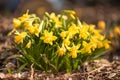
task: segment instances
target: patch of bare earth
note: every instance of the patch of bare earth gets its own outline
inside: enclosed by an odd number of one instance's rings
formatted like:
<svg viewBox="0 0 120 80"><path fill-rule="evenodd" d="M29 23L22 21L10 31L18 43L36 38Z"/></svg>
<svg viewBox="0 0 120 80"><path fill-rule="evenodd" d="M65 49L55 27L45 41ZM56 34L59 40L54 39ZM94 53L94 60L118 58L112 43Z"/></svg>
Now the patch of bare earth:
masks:
<svg viewBox="0 0 120 80"><path fill-rule="evenodd" d="M105 59L100 59L102 60L96 60L90 63L91 64L84 65L84 67L75 72L74 71L70 73L65 73L59 72L56 74L54 74L50 72L42 72L38 70L39 71L36 71L31 67L32 68L27 71L25 71L17 73L6 73L0 72L0 77L1 79L12 80L20 80L18 79L25 80L81 80L79 79L84 80L120 80L120 62L118 61L109 62Z"/></svg>

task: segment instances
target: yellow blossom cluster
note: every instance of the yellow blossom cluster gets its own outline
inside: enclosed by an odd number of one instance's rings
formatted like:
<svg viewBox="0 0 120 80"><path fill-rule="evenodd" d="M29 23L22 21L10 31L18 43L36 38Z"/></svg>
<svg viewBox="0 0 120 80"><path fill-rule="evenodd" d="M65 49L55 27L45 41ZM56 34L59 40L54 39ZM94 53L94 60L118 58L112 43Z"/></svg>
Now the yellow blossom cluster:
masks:
<svg viewBox="0 0 120 80"><path fill-rule="evenodd" d="M86 61L91 60L98 54L99 54L107 49L108 50L110 46L110 41L106 39L106 37L101 31L102 28L103 30L105 26L104 22L101 22L99 23L100 29L96 29L95 25L91 24L88 24L84 22L81 23L79 19L75 16L75 12L70 10L65 10L58 14L58 15L54 13L48 14L50 13L45 12L45 14L43 17L43 19L41 19L34 14L29 14L28 12L17 18L14 18L13 21L14 29L9 33L12 34L13 34L14 40L17 46L20 50L22 54L20 55L23 55L19 57L21 62L24 63L23 65L30 67L30 65L34 64L34 68L38 68L45 71L53 70L57 72L60 70L64 70L64 69L68 72L69 72L73 69L76 70L81 63ZM117 28L113 31L117 33L115 34L118 35L119 34L119 30Z"/></svg>
<svg viewBox="0 0 120 80"><path fill-rule="evenodd" d="M66 50L65 49L64 53L62 51L62 54L64 54L67 52L65 52L67 49L69 51L71 56L73 57L71 58L77 58L77 54L82 54L87 53L92 54L92 52L94 52L97 48L101 48L105 47L103 48L107 49L111 46L109 46L110 41L106 40L105 38L106 37L100 34L100 30L96 30L94 25L82 24L82 26L78 25L75 25L75 23L73 27L73 25L67 28L69 29L65 31L62 31L60 34L60 36L63 40L62 44L66 47ZM60 54L61 52L59 51L59 55L62 55Z"/></svg>
<svg viewBox="0 0 120 80"><path fill-rule="evenodd" d="M18 18L14 18L13 21L14 27L16 31L15 33L14 40L17 44L23 44L25 43L25 48L30 48L34 46L31 46L38 42L42 42L40 47L45 44L49 45L50 48L53 47L57 50L53 52L57 53L60 56L68 55L72 57L73 58L77 58L77 55L88 54L93 54L95 50L102 48L108 49L110 47L109 45L110 41L106 40L104 35L101 35L101 34L100 30L95 29L95 25L89 24L91 25L89 25L85 23L81 23L78 18L77 18L74 16L75 12L73 11L62 11L66 14L61 13L63 14L55 15L57 14L53 13L50 14L46 12L43 20L39 20L41 19L35 16L37 15L32 14L28 14L28 12L20 17ZM102 30L105 25L104 22L101 21L98 25L102 27ZM19 32L19 34L16 34L16 32ZM66 15L69 14L68 16ZM24 41L25 39L25 42Z"/></svg>
<svg viewBox="0 0 120 80"><path fill-rule="evenodd" d="M120 45L120 26L119 25L115 25L115 26L110 27L108 34L108 39L112 41L111 42L112 47L111 48L115 50L115 49L119 49Z"/></svg>

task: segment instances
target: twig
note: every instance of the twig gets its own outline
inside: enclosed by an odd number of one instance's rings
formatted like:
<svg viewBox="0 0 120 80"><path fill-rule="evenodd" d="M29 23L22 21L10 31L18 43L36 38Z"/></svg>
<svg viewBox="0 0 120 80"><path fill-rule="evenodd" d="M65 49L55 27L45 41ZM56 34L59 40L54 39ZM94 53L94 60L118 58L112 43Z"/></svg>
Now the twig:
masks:
<svg viewBox="0 0 120 80"><path fill-rule="evenodd" d="M85 74L89 74L99 71L105 67L107 66L105 65L103 66L102 66L98 68L88 72L83 73Z"/></svg>
<svg viewBox="0 0 120 80"><path fill-rule="evenodd" d="M31 73L30 80L34 80L34 70L33 65L35 64L32 64L31 67Z"/></svg>

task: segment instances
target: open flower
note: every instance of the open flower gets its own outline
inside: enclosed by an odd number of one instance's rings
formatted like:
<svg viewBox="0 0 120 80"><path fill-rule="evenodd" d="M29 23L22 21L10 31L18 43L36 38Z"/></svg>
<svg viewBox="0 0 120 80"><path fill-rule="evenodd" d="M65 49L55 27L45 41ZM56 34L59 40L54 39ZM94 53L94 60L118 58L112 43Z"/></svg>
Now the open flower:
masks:
<svg viewBox="0 0 120 80"><path fill-rule="evenodd" d="M90 34L87 30L89 29L86 27L82 27L79 31L79 37L85 39L87 39Z"/></svg>
<svg viewBox="0 0 120 80"><path fill-rule="evenodd" d="M76 47L73 43L73 46L69 49L71 57L73 58L77 58L77 53L79 52L78 48L79 50L80 44L76 45Z"/></svg>
<svg viewBox="0 0 120 80"><path fill-rule="evenodd" d="M60 17L54 14L56 13L50 13L52 14L45 13L49 16L47 17L51 17L50 18L55 24L55 28L57 28L62 27L62 23L59 18Z"/></svg>
<svg viewBox="0 0 120 80"><path fill-rule="evenodd" d="M70 44L70 41L67 37L66 39L63 39L63 43L61 44L64 44L67 48Z"/></svg>
<svg viewBox="0 0 120 80"><path fill-rule="evenodd" d="M61 56L65 55L66 51L66 49L64 45L61 46L63 47L58 47L57 53Z"/></svg>
<svg viewBox="0 0 120 80"><path fill-rule="evenodd" d="M79 27L75 26L77 25L73 25L69 27L68 32L68 36L66 37L73 38L76 33L79 33Z"/></svg>
<svg viewBox="0 0 120 80"><path fill-rule="evenodd" d="M38 24L34 24L34 25L28 28L28 29L31 34L35 34L38 38L39 35L39 31L40 32L38 27L40 26Z"/></svg>
<svg viewBox="0 0 120 80"><path fill-rule="evenodd" d="M60 37L64 38L63 39L68 35L68 31L63 31L60 33Z"/></svg>
<svg viewBox="0 0 120 80"><path fill-rule="evenodd" d="M79 51L83 54L86 53L90 53L89 54L93 51L91 51L91 45L88 43L84 41L83 42L82 44L83 48Z"/></svg>
<svg viewBox="0 0 120 80"><path fill-rule="evenodd" d="M109 49L110 47L109 43L112 43L110 41L106 40L105 41L104 39L103 44L105 48L105 49Z"/></svg>
<svg viewBox="0 0 120 80"><path fill-rule="evenodd" d="M44 43L49 43L51 46L53 44L53 40L54 41L58 38L55 36L53 36L53 32L48 32L46 29L44 32L44 36L40 37L41 40L44 40Z"/></svg>
<svg viewBox="0 0 120 80"><path fill-rule="evenodd" d="M25 32L23 32L19 34L14 37L14 41L18 44L23 43L23 39L26 37L27 33Z"/></svg>
<svg viewBox="0 0 120 80"><path fill-rule="evenodd" d="M30 20L25 21L24 24L25 27L28 28L34 26L32 25L33 21L33 20L30 19Z"/></svg>

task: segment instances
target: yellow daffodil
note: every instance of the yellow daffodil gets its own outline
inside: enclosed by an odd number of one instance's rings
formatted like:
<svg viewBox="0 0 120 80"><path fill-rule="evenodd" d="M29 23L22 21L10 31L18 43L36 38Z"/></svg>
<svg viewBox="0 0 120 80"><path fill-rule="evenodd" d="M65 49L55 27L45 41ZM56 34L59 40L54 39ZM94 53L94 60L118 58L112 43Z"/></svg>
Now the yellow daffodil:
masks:
<svg viewBox="0 0 120 80"><path fill-rule="evenodd" d="M115 35L116 36L120 36L120 28L119 27L115 27L113 31Z"/></svg>
<svg viewBox="0 0 120 80"><path fill-rule="evenodd" d="M97 47L97 42L91 42L88 44L92 47L91 48L93 52Z"/></svg>
<svg viewBox="0 0 120 80"><path fill-rule="evenodd" d="M63 43L67 48L70 44L70 42L68 38L64 39L63 38Z"/></svg>
<svg viewBox="0 0 120 80"><path fill-rule="evenodd" d="M62 27L62 23L59 19L59 17L55 16L51 18L55 23L55 28L57 28Z"/></svg>
<svg viewBox="0 0 120 80"><path fill-rule="evenodd" d="M24 24L25 27L28 28L32 27L33 25L32 26L33 20L30 19L30 20L25 21Z"/></svg>
<svg viewBox="0 0 120 80"><path fill-rule="evenodd" d="M63 31L60 33L60 37L64 38L63 39L68 35L68 31Z"/></svg>
<svg viewBox="0 0 120 80"><path fill-rule="evenodd" d="M61 56L65 55L66 49L64 45L61 46L63 47L58 47L57 53Z"/></svg>
<svg viewBox="0 0 120 80"><path fill-rule="evenodd" d="M90 44L84 41L83 40L82 46L83 44L83 48L79 51L83 54L85 53L89 53L89 55L92 51L91 52L91 48Z"/></svg>
<svg viewBox="0 0 120 80"><path fill-rule="evenodd" d="M30 48L31 46L31 41L30 41L26 44L26 48Z"/></svg>
<svg viewBox="0 0 120 80"><path fill-rule="evenodd" d="M22 22L18 19L14 18L13 20L13 24L14 28L16 28L20 27L21 23Z"/></svg>
<svg viewBox="0 0 120 80"><path fill-rule="evenodd" d="M97 44L98 49L99 48L102 48L103 46L103 42L101 41L100 40Z"/></svg>
<svg viewBox="0 0 120 80"><path fill-rule="evenodd" d="M73 51L70 53L72 58L77 58L77 53Z"/></svg>
<svg viewBox="0 0 120 80"><path fill-rule="evenodd" d="M79 52L78 48L79 50L80 44L76 45L76 47L73 43L73 45L70 49L70 54L72 58L77 58L77 53Z"/></svg>
<svg viewBox="0 0 120 80"><path fill-rule="evenodd" d="M44 43L47 43L51 45L53 44L53 40L54 41L58 38L55 36L53 36L53 32L48 32L46 29L44 32L44 36L40 37L41 40L44 40Z"/></svg>
<svg viewBox="0 0 120 80"><path fill-rule="evenodd" d="M74 25L70 26L68 29L68 31L62 31L60 34L60 35L63 39L66 38L66 37L71 39L72 38L73 38L76 33L79 33L79 27L78 27Z"/></svg>
<svg viewBox="0 0 120 80"><path fill-rule="evenodd" d="M99 29L104 30L105 30L106 24L104 21L99 21L97 25Z"/></svg>
<svg viewBox="0 0 120 80"><path fill-rule="evenodd" d="M104 40L105 38L105 36L100 34L101 33L98 32L94 33L94 36L93 34L90 40L91 41Z"/></svg>
<svg viewBox="0 0 120 80"><path fill-rule="evenodd" d="M62 27L62 23L59 19L59 17L54 14L56 13L51 13L50 15L50 19L54 20L52 21L55 22L55 27L57 28Z"/></svg>
<svg viewBox="0 0 120 80"><path fill-rule="evenodd" d="M82 30L80 30L79 35L80 38L87 39L90 34L89 33L89 32Z"/></svg>
<svg viewBox="0 0 120 80"><path fill-rule="evenodd" d="M69 38L73 38L73 36L77 33L79 33L79 27L78 27L74 25L73 25L69 27L68 32L68 36Z"/></svg>
<svg viewBox="0 0 120 80"><path fill-rule="evenodd" d="M54 14L56 13L51 13L51 14L46 13L46 14L55 24L55 28L57 28L62 27L62 23L59 19L59 14L58 16Z"/></svg>
<svg viewBox="0 0 120 80"><path fill-rule="evenodd" d="M92 33L94 33L96 29L95 30L95 25L91 24L89 26L89 31Z"/></svg>
<svg viewBox="0 0 120 80"><path fill-rule="evenodd" d="M79 32L79 36L80 38L87 39L89 37L90 33L88 32L89 28L89 25L85 24L82 26L84 27L80 27Z"/></svg>
<svg viewBox="0 0 120 80"><path fill-rule="evenodd" d="M104 39L103 44L105 48L105 49L109 49L110 47L109 43L112 43L110 41L106 40L105 41Z"/></svg>
<svg viewBox="0 0 120 80"><path fill-rule="evenodd" d="M27 9L27 12L17 19L21 20L19 21L24 21L29 18L30 15L28 13L29 11Z"/></svg>
<svg viewBox="0 0 120 80"><path fill-rule="evenodd" d="M35 34L38 38L39 36L39 27L38 29L39 25L38 24L34 24L34 25L28 28L28 29L31 34Z"/></svg>
<svg viewBox="0 0 120 80"><path fill-rule="evenodd" d="M18 44L23 43L23 39L26 37L27 33L25 32L23 32L19 34L14 37L14 41Z"/></svg>

